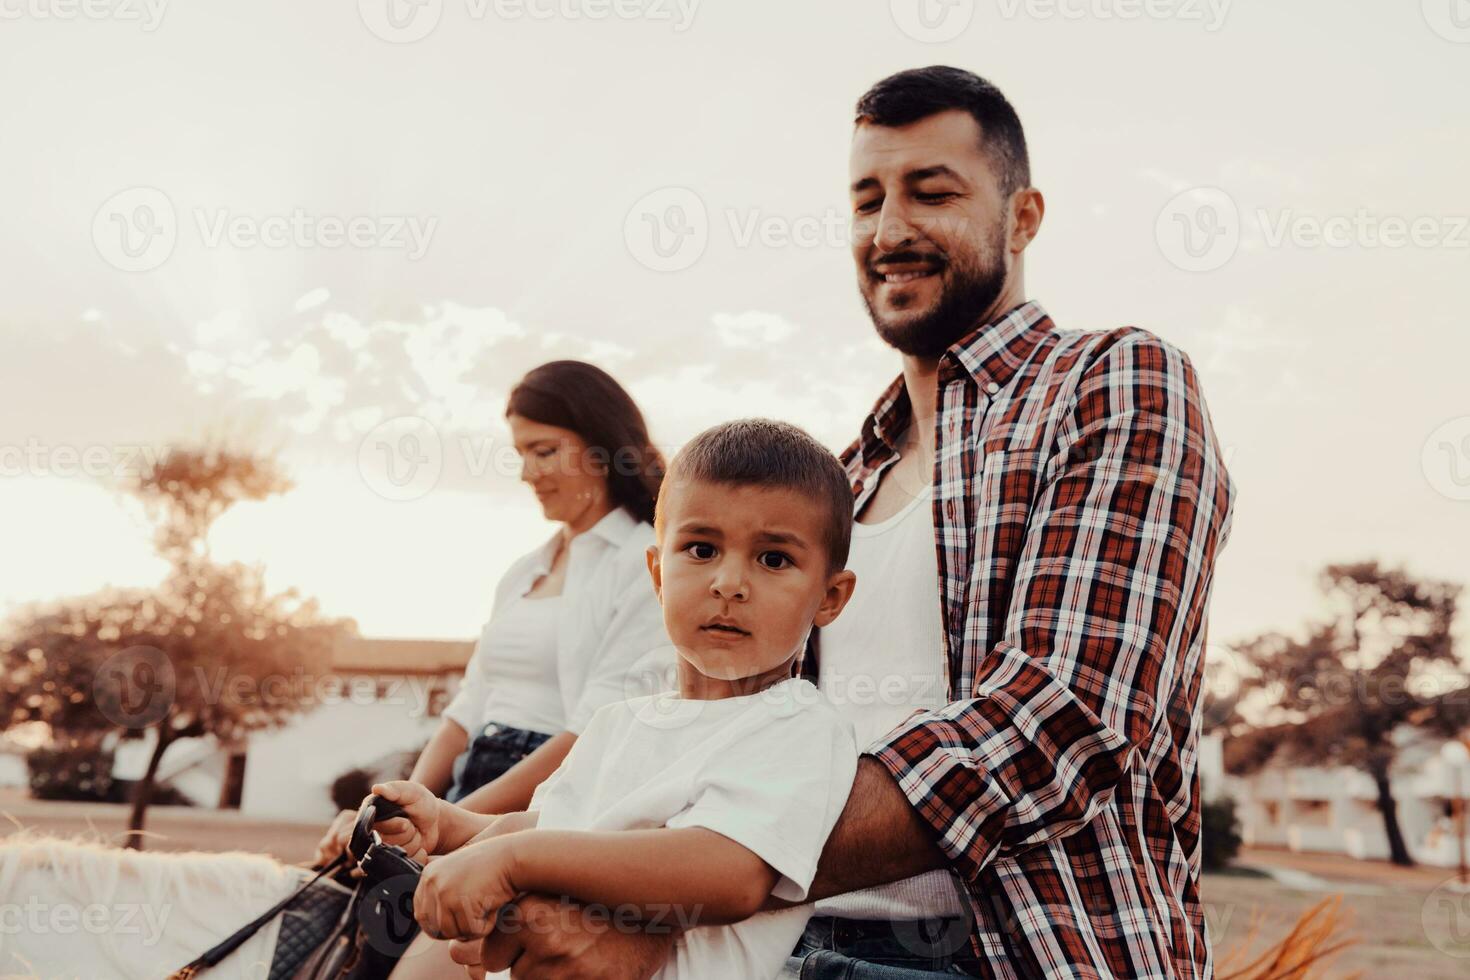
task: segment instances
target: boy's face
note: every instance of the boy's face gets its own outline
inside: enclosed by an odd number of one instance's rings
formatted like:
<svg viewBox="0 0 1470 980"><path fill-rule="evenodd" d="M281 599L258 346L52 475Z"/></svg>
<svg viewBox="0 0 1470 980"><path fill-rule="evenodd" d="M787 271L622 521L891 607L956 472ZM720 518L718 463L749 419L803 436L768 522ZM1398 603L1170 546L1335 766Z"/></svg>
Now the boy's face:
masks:
<svg viewBox="0 0 1470 980"><path fill-rule="evenodd" d="M829 572L822 509L792 490L690 481L667 487L660 545L648 548L648 562L670 637L681 656L681 674L690 666L710 680L727 681L768 676L770 682L785 678L812 625L823 626L835 619L851 594L856 575L848 571Z"/></svg>

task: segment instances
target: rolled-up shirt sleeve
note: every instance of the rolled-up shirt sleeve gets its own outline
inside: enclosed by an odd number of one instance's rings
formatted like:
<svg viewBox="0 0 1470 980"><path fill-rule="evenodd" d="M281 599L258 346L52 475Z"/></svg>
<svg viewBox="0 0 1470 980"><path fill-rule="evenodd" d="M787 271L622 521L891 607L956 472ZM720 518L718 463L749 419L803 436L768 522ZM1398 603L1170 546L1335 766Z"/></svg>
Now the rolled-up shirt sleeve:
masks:
<svg viewBox="0 0 1470 980"><path fill-rule="evenodd" d="M1216 553L1228 535L1233 497L1193 369L1183 352L1139 332L1109 347L1085 370L1044 468L1018 558L1003 635L980 661L969 698L914 714L868 750L889 770L958 873L973 881L998 853L1062 838L1093 820L1137 761L1137 750L1162 718L1184 673L1199 670L1196 636L1202 629Z"/></svg>

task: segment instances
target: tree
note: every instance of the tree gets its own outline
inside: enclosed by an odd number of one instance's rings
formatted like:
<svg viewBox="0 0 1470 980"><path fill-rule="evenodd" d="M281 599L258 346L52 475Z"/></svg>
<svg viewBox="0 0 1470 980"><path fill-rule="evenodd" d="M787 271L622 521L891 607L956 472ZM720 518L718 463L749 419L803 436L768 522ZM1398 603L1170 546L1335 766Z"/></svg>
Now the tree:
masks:
<svg viewBox="0 0 1470 980"><path fill-rule="evenodd" d="M1274 717L1236 737L1228 747L1226 763L1232 772L1249 773L1280 757L1293 764L1353 767L1372 777L1392 860L1399 865L1412 865L1399 824L1389 776L1398 750L1393 734L1403 725L1438 729L1449 723L1450 699L1429 696L1420 683L1430 671L1458 668L1451 637L1459 586L1414 578L1401 569L1385 569L1374 561L1328 566L1318 580L1336 615L1309 627L1302 640L1269 632L1232 648L1256 673L1242 685L1271 703Z"/></svg>
<svg viewBox="0 0 1470 980"><path fill-rule="evenodd" d="M212 561L206 538L215 520L240 500L260 500L291 486L272 459L216 448L175 450L146 469L131 488L155 522L155 546L170 565L164 581L154 590L111 590L23 610L0 635L0 726L45 721L54 732L100 734L115 730L127 739L152 731L156 738L144 776L134 790L128 847L141 848L144 818L160 764L168 747L181 738L212 735L226 744L253 730L276 726L312 704L320 686L313 679L328 668L332 647L354 624L322 617L315 603L290 592L268 594L260 568Z"/></svg>

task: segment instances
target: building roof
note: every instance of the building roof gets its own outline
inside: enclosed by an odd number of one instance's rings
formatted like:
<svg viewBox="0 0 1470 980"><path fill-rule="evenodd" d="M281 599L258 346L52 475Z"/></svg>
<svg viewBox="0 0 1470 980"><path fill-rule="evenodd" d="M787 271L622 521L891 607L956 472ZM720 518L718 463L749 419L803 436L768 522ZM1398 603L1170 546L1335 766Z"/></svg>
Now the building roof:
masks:
<svg viewBox="0 0 1470 980"><path fill-rule="evenodd" d="M381 674L425 674L458 673L464 669L474 648L473 641L347 637L338 641L332 656L333 671Z"/></svg>

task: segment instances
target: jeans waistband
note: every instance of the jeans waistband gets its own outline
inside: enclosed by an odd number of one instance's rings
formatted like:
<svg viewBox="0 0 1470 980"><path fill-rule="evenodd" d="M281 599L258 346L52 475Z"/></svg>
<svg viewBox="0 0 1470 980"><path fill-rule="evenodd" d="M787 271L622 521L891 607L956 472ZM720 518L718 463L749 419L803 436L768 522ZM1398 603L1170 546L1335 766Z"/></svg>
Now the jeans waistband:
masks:
<svg viewBox="0 0 1470 980"><path fill-rule="evenodd" d="M922 920L862 920L828 916L812 916L802 939L813 947L825 948L861 961L943 970L954 966L973 976L978 974L969 939L973 924L967 917L939 917Z"/></svg>
<svg viewBox="0 0 1470 980"><path fill-rule="evenodd" d="M489 722L482 728L477 738L489 740L497 746L530 752L551 738L550 734Z"/></svg>

